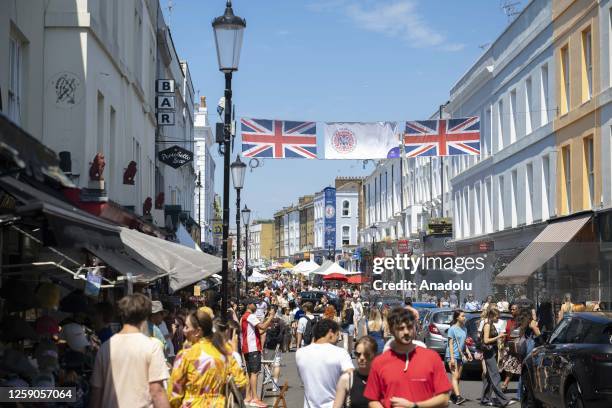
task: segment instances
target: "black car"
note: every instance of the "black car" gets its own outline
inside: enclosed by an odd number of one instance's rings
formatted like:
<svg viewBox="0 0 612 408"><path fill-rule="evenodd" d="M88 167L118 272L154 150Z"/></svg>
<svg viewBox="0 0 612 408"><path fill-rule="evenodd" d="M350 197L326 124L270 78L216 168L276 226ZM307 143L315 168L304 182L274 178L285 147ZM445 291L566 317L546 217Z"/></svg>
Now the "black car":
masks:
<svg viewBox="0 0 612 408"><path fill-rule="evenodd" d="M522 407L540 407L545 404L556 407L581 407L595 408L612 407L612 312L584 312L568 314L557 326L544 345L535 348L524 361L522 370Z"/></svg>
<svg viewBox="0 0 612 408"><path fill-rule="evenodd" d="M298 293L303 305L306 302L310 302L315 306L319 303L324 295L326 296L330 304L336 308L336 312L339 313L341 309L342 305L342 300L336 295L330 292L320 291L306 291Z"/></svg>

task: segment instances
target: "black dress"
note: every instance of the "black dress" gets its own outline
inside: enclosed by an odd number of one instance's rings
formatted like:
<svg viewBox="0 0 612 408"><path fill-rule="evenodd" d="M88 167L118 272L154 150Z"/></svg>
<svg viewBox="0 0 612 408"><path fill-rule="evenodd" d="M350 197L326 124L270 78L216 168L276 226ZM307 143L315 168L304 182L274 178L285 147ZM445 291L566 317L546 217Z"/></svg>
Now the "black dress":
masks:
<svg viewBox="0 0 612 408"><path fill-rule="evenodd" d="M350 392L351 404L351 408L368 408L369 401L364 397L364 393L368 377L361 374L357 371L353 371L353 383Z"/></svg>

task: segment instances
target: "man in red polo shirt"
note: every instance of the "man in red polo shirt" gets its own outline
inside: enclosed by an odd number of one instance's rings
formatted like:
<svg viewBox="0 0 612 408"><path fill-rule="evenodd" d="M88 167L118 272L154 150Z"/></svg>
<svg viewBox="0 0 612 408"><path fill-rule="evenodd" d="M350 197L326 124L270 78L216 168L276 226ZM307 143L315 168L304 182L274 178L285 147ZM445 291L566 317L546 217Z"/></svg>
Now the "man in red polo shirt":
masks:
<svg viewBox="0 0 612 408"><path fill-rule="evenodd" d="M451 384L447 377L444 364L439 356L435 351L425 348L416 346L413 342L416 332L416 323L413 313L403 308L394 308L388 316L388 325L394 337L394 341L390 349L373 360L364 395L370 401L369 408L394 408L398 407L415 408L429 408L446 407L448 403Z"/></svg>
<svg viewBox="0 0 612 408"><path fill-rule="evenodd" d="M262 322L255 316L257 299L246 300L247 309L241 319L241 329L242 339L241 350L244 356L246 366L249 377L249 384L246 395L245 404L252 407L267 407L267 405L260 400L257 395L257 383L258 375L261 370L261 361L262 347L261 334L265 332L271 324L275 316L275 310L270 309L266 320Z"/></svg>

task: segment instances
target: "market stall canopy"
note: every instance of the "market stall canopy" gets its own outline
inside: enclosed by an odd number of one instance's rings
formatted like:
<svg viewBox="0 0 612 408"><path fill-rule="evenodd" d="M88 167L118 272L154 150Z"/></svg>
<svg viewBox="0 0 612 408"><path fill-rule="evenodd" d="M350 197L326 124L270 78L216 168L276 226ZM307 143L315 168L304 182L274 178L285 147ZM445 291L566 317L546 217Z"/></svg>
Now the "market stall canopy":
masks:
<svg viewBox="0 0 612 408"><path fill-rule="evenodd" d="M171 242L147 235L136 231L121 227L120 236L128 254L147 267L158 271L169 276L171 290L176 291L199 281L221 271L221 259L217 257Z"/></svg>
<svg viewBox="0 0 612 408"><path fill-rule="evenodd" d="M196 250L202 252L200 245L197 244L187 230L182 224L179 224L176 232L176 236L179 244Z"/></svg>
<svg viewBox="0 0 612 408"><path fill-rule="evenodd" d="M592 214L583 214L578 216L549 223L539 235L513 260L508 265L495 279L495 284L522 284L526 282L532 274L560 251L586 224L591 218Z"/></svg>
<svg viewBox="0 0 612 408"><path fill-rule="evenodd" d="M320 266L316 263L312 261L308 260L309 261L302 261L295 266L292 270L293 274L298 274L307 275L319 268Z"/></svg>
<svg viewBox="0 0 612 408"><path fill-rule="evenodd" d="M279 266L282 268L285 268L290 269L294 268L294 265L289 262L285 262Z"/></svg>
<svg viewBox="0 0 612 408"><path fill-rule="evenodd" d="M352 284L362 284L366 282L367 282L367 277L361 274L356 274L358 275L353 275L349 277L347 283Z"/></svg>
<svg viewBox="0 0 612 408"><path fill-rule="evenodd" d="M86 249L91 252L109 266L123 275L131 274L134 281L147 283L155 280L165 275L157 270L148 268L143 265L134 259L122 249L114 250L97 247L89 247Z"/></svg>
<svg viewBox="0 0 612 408"><path fill-rule="evenodd" d="M329 274L324 276L323 278L324 280L328 280L345 281L345 283L349 279L347 275L339 273L331 273Z"/></svg>
<svg viewBox="0 0 612 408"><path fill-rule="evenodd" d="M263 282L264 281L268 279L268 276L267 276L263 274L256 268L255 269L254 267L252 275L248 277L248 282L255 283Z"/></svg>
<svg viewBox="0 0 612 408"><path fill-rule="evenodd" d="M337 273L345 275L355 274L348 271L335 262L329 261L331 260L326 260L321 266L321 267L316 270L312 272L313 274L324 275L328 275L332 273Z"/></svg>

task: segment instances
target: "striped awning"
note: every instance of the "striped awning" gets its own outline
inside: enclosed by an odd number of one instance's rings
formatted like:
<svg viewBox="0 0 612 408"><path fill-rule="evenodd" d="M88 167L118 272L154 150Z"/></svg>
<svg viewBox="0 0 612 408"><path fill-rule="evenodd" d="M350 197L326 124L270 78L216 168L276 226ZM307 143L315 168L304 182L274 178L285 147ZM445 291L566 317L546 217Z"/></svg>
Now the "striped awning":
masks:
<svg viewBox="0 0 612 408"><path fill-rule="evenodd" d="M550 223L495 279L495 284L522 284L526 282L532 274L560 251L586 224L592 218L590 213Z"/></svg>

